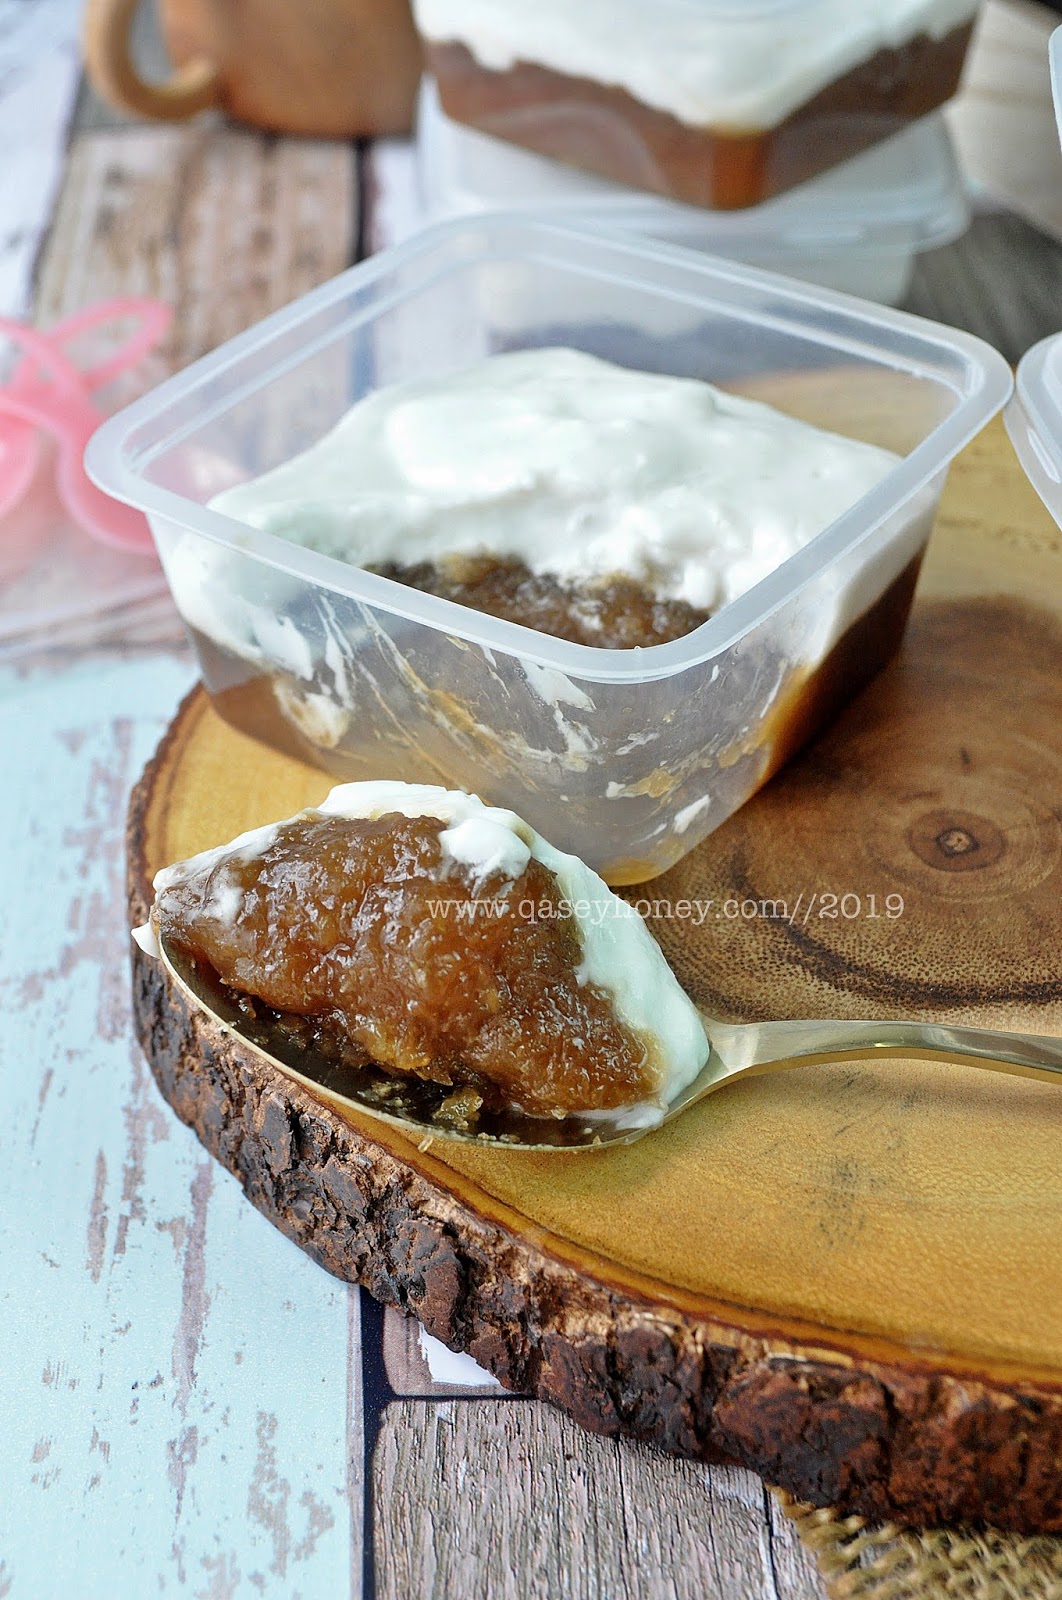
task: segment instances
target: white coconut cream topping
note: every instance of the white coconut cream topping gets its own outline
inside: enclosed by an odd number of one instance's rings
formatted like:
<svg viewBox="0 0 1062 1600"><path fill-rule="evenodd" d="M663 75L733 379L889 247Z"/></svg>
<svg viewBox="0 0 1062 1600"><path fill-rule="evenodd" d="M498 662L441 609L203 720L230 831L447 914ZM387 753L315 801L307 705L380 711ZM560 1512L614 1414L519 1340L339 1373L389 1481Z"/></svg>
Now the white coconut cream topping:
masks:
<svg viewBox="0 0 1062 1600"><path fill-rule="evenodd" d="M262 855L275 838L279 824L269 824L239 835L224 845L210 849L161 869L154 875L153 886L156 894L210 871L222 862L254 859ZM219 874L212 885L212 898L206 909L222 923L231 927L235 922L239 911L241 898L236 885ZM131 930L134 941L145 954L157 959L161 953L153 924L149 922Z"/></svg>
<svg viewBox="0 0 1062 1600"><path fill-rule="evenodd" d="M531 858L540 862L556 879L560 907L578 927L583 947L577 978L607 993L620 1020L645 1042L661 1073L656 1105L642 1108L641 1120L650 1122L698 1073L707 1060L710 1048L699 1014L682 989L641 917L612 891L579 857L556 850L513 811L485 805L478 797L440 787L371 780L337 786L319 808L302 815L328 815L352 819L375 818L395 813L408 817L434 817L446 824L440 835L444 858L469 871L476 886L500 873L510 883L521 876ZM281 823L245 833L230 843L165 868L154 877L156 892L198 877L229 861L254 859L270 846ZM211 881L211 912L222 920L235 921L239 906L224 872L217 872ZM158 945L150 922L132 935L147 954L158 956Z"/></svg>
<svg viewBox="0 0 1062 1600"><path fill-rule="evenodd" d="M828 85L884 49L898 48L923 33L936 40L973 19L979 0L654 0L416 0L413 8L421 33L432 42L462 42L486 69L505 72L519 62L534 63L564 74L622 88L638 100L694 126L746 131L774 127Z"/></svg>
<svg viewBox="0 0 1062 1600"><path fill-rule="evenodd" d="M499 354L458 373L383 389L356 404L330 433L308 451L253 481L223 492L211 504L247 524L356 565L411 564L453 556L489 555L522 561L533 571L571 584L628 575L659 596L711 611L743 594L851 507L892 469L898 459L888 451L817 429L762 404L727 394L701 381L627 370L569 348Z"/></svg>

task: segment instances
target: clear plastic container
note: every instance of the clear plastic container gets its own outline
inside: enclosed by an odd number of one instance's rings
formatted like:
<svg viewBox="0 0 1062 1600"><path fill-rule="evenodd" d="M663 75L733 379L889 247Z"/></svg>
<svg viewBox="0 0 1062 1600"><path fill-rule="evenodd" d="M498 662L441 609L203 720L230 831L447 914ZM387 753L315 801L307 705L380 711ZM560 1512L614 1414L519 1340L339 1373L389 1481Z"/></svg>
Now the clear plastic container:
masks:
<svg viewBox="0 0 1062 1600"><path fill-rule="evenodd" d="M468 126L619 183L693 205L724 209L754 206L846 161L945 104L958 87L979 0L713 0L420 0L413 7L446 113Z"/></svg>
<svg viewBox="0 0 1062 1600"><path fill-rule="evenodd" d="M433 79L422 82L417 119L417 162L421 204L431 221L501 209L557 216L600 227L635 232L799 278L887 304L897 304L908 291L917 254L952 242L969 227L970 209L958 161L943 117L934 115L815 180L761 206L733 213L683 205L613 184L459 124L443 113Z"/></svg>
<svg viewBox="0 0 1062 1600"><path fill-rule="evenodd" d="M1015 395L1005 414L1006 427L1024 469L1056 521L1062 526L1062 336L1056 335L1040 342L1029 350L1018 364Z"/></svg>
<svg viewBox="0 0 1062 1600"><path fill-rule="evenodd" d="M177 604L196 642L204 680L221 714L240 727L347 777L389 776L459 785L515 808L557 844L578 851L615 883L640 881L665 869L732 813L821 721L856 692L897 646L948 462L1010 395L1011 371L993 350L965 334L735 265L650 243L504 216L441 224L349 271L215 351L105 425L90 443L86 465L99 486L147 512ZM206 505L217 490L277 465L315 441L359 398L387 383L459 369L491 352L561 343L645 370L696 376L773 401L793 415L899 451L903 459L871 493L766 579L683 639L640 650L611 651L572 644L455 605L247 527Z"/></svg>
<svg viewBox="0 0 1062 1600"><path fill-rule="evenodd" d="M1062 526L1062 337L1061 333L1043 340L1029 350L1018 364L1015 395L1005 414L1005 423L1015 449L1032 483L1057 522ZM1052 34L1049 47L1052 82L1060 142L1062 138L1062 27Z"/></svg>

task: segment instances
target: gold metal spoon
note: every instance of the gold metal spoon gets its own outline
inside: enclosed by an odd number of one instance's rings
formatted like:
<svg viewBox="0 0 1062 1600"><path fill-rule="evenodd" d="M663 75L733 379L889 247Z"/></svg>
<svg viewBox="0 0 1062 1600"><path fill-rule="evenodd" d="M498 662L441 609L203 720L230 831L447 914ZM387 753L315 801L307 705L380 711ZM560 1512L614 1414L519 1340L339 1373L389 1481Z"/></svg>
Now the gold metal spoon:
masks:
<svg viewBox="0 0 1062 1600"><path fill-rule="evenodd" d="M1020 1035L940 1024L899 1021L784 1021L733 1025L701 1012L712 1050L702 1072L665 1108L645 1106L554 1117L532 1116L515 1109L480 1111L473 1125L459 1111L452 1089L371 1066L351 1068L307 1049L255 1015L253 1006L240 1007L215 979L160 939L162 960L179 989L279 1071L338 1109L381 1118L422 1146L436 1138L543 1151L589 1149L633 1142L732 1082L808 1064L901 1057L945 1061L1033 1079L1062 1082L1062 1038Z"/></svg>

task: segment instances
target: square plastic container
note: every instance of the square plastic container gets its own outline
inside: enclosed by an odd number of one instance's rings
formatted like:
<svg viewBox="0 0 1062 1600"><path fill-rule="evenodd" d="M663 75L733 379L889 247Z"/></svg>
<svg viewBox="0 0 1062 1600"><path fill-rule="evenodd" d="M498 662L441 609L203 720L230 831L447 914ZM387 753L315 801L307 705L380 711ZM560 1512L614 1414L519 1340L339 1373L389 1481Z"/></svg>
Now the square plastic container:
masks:
<svg viewBox="0 0 1062 1600"><path fill-rule="evenodd" d="M346 777L391 776L463 787L515 808L558 845L578 851L615 883L641 881L665 869L732 813L821 721L859 689L897 646L948 461L1008 399L1012 375L1000 356L971 336L742 267L631 238L603 238L560 225L497 217L439 225L356 267L217 350L107 423L90 442L86 465L99 486L147 512L177 605L194 638L206 687L231 723ZM458 370L494 351L565 344L638 369L698 377L773 401L788 412L900 452L902 460L871 493L771 575L685 638L646 649L613 651L577 645L472 611L247 527L206 505L216 491L281 463L320 438L356 400L385 384Z"/></svg>
<svg viewBox="0 0 1062 1600"><path fill-rule="evenodd" d="M651 0L414 0L415 16L447 115L488 134L630 187L694 205L729 209L755 206L863 152L943 105L957 90L979 0Z"/></svg>
<svg viewBox="0 0 1062 1600"><path fill-rule="evenodd" d="M418 103L416 150L421 203L430 221L497 210L520 211L646 235L687 248L708 252L889 304L900 302L909 287L917 254L952 242L969 227L970 208L959 164L943 116L934 115L816 179L766 204L738 212L688 206L622 187L459 124L443 113L433 79L425 78Z"/></svg>
<svg viewBox="0 0 1062 1600"><path fill-rule="evenodd" d="M1056 521L1062 527L1062 335L1056 335L1040 342L1029 350L1018 365L1015 396L1005 413L1006 427L1027 474ZM1052 83L1060 138L1062 142L1062 27L1052 34L1049 47Z"/></svg>

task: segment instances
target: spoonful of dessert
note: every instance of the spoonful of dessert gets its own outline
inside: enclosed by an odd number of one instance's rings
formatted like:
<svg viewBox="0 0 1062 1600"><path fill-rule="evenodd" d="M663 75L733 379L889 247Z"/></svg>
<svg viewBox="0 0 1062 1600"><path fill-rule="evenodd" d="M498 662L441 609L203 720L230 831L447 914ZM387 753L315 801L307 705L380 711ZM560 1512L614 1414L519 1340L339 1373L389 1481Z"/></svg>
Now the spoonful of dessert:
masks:
<svg viewBox="0 0 1062 1600"><path fill-rule="evenodd" d="M163 962L176 988L284 1074L339 1110L381 1117L418 1141L446 1138L543 1150L589 1148L632 1142L736 1079L811 1063L899 1056L960 1062L1035 1078L1062 1080L1062 1040L910 1021L725 1023L698 1010L682 988L642 918L578 857L555 849L521 818L460 791L394 782L365 782L336 787L322 804L158 872L149 922L133 934L142 950Z"/></svg>

